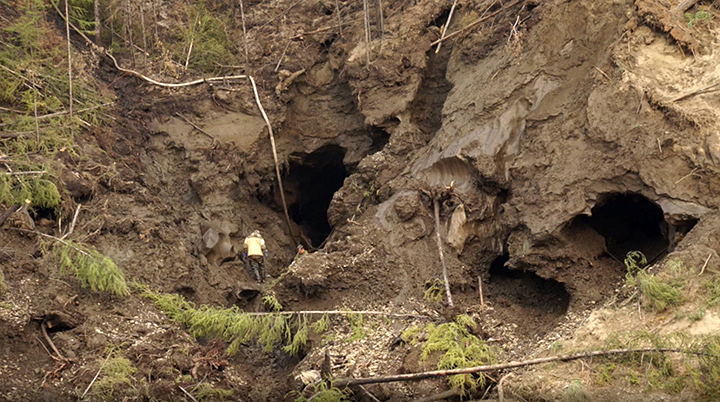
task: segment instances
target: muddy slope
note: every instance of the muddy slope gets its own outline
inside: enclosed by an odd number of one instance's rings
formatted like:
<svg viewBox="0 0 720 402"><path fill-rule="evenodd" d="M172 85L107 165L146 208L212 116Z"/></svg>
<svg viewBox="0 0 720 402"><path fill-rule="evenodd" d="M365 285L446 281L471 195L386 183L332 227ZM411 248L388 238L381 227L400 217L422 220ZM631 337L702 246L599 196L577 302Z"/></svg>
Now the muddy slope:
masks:
<svg viewBox="0 0 720 402"><path fill-rule="evenodd" d="M502 358L531 355L538 339L571 334L578 317L614 293L626 270L620 262L628 250L640 250L657 261L683 242L685 233L717 207L719 142L716 97L689 94L714 82L718 48L711 25L693 33L702 44L691 58L650 17L664 13L662 5L628 1L510 1L503 7L490 1L473 1L460 5L448 31L461 29L485 13L497 15L445 43L437 54L431 45L448 18L449 4L431 1L384 4L383 26L372 17L370 46L363 43L362 4L318 2L262 2L246 5L249 65L274 128L293 235L285 222L267 130L255 104L250 86L164 89L118 73L101 60L97 78L119 95L113 122L79 138L84 158L61 161L72 173L64 178L80 188L72 201L83 204L75 236L115 260L131 279L160 291L180 293L193 302L261 310L260 295L274 293L287 309L377 309L422 312L440 320L460 312L472 313L483 324L478 333L497 346ZM94 294L58 272L52 260L41 260L36 239L3 230L0 240L17 246L0 254L8 290L0 312L2 342L0 398L7 400L75 400L98 370L109 345L118 348L137 368L129 399L164 400L185 398L178 388L204 381L235 391L233 400L281 400L297 387L292 375L321 364L325 350L342 362L336 376L387 374L425 369L408 348L388 349L387 342L410 323L379 324L375 333L362 343L329 342L324 349L308 347L304 359L249 346L232 358L221 357L222 344L199 343L137 294L125 299ZM291 267L276 286L254 284L239 262L204 253L200 246L202 221L210 221L234 244L259 227L271 249L267 271L273 280L286 271L300 242L314 252ZM430 196L453 188L439 210L455 310L423 300L424 291L441 275ZM443 390L442 381L372 388L384 400L406 400ZM73 365L59 369L34 336L41 337L40 322L58 320L51 338ZM478 284L482 284L487 308L479 315ZM323 29L336 25L337 16L347 21L342 30ZM176 16L168 4L162 8L169 22ZM236 30L237 43L243 43L242 29Z"/></svg>

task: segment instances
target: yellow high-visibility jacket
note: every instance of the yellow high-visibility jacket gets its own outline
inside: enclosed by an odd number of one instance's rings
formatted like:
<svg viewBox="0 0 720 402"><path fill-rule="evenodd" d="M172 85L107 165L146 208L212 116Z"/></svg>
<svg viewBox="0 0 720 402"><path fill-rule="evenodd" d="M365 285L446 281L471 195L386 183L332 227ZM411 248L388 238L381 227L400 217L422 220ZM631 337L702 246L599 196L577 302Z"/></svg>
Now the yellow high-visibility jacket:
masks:
<svg viewBox="0 0 720 402"><path fill-rule="evenodd" d="M256 255L257 256L263 256L266 247L264 239L260 237L247 237L244 242L244 247L247 251L247 255L250 256Z"/></svg>

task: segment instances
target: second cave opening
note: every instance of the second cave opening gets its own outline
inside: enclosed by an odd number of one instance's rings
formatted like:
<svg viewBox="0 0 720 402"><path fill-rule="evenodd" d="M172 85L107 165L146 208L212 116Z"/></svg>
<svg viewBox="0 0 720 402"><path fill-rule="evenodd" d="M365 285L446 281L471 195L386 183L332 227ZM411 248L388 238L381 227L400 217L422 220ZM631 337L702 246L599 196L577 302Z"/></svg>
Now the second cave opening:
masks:
<svg viewBox="0 0 720 402"><path fill-rule="evenodd" d="M606 251L622 262L629 251L641 251L650 262L668 251L668 226L664 218L663 210L644 196L632 193L612 193L605 196L592 208L589 223L605 240Z"/></svg>

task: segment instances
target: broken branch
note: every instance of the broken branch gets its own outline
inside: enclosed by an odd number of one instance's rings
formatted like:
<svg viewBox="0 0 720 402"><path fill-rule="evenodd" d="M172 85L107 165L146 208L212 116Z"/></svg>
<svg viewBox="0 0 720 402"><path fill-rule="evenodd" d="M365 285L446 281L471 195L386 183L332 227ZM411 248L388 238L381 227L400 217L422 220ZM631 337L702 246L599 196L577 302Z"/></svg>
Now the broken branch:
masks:
<svg viewBox="0 0 720 402"><path fill-rule="evenodd" d="M46 329L46 323L43 321L41 324L41 329L44 337L53 350L57 355L59 359L63 361L67 361L67 359L61 354L52 341L49 336Z"/></svg>
<svg viewBox="0 0 720 402"><path fill-rule="evenodd" d="M347 386L378 383L382 383L404 381L414 381L431 378L440 377L445 377L460 374L467 374L508 369L558 361L568 361L599 356L623 355L625 354L655 352L667 352L689 354L701 356L707 356L720 357L708 354L704 352L669 348L654 348L625 349L615 349L603 351L596 351L567 355L548 357L498 364L446 370L440 370L416 373L362 378L346 378L337 380L332 384L340 388Z"/></svg>
<svg viewBox="0 0 720 402"><path fill-rule="evenodd" d="M198 402L196 398L183 388L182 386L178 386L180 390L188 396L192 401L197 402Z"/></svg>
<svg viewBox="0 0 720 402"><path fill-rule="evenodd" d="M17 172L4 172L5 175L17 176L18 175L39 175L47 173L46 171L21 171Z"/></svg>
<svg viewBox="0 0 720 402"><path fill-rule="evenodd" d="M701 276L704 272L712 255L712 253L710 253L704 263L704 264L701 269L698 275L699 276Z"/></svg>
<svg viewBox="0 0 720 402"><path fill-rule="evenodd" d="M715 88L719 86L720 86L720 82L719 82L694 91L690 92L686 94L679 96L671 100L673 102L677 102L696 95L715 91L720 90L720 88Z"/></svg>
<svg viewBox="0 0 720 402"><path fill-rule="evenodd" d="M447 32L447 28L449 27L453 14L457 4L457 0L454 0L452 5L446 22L443 28L441 35L440 40L444 39ZM437 46L435 53L439 53L442 43L441 41Z"/></svg>

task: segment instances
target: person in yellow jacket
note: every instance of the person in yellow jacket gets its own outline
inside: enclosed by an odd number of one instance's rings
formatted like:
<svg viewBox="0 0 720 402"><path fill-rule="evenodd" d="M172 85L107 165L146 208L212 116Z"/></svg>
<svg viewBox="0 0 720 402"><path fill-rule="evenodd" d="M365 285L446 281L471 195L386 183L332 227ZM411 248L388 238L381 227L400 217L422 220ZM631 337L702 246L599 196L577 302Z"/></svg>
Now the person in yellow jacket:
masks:
<svg viewBox="0 0 720 402"><path fill-rule="evenodd" d="M244 249L243 256L247 261L255 277L258 282L265 282L264 264L265 260L268 256L267 249L263 238L258 230L254 230L244 241Z"/></svg>

